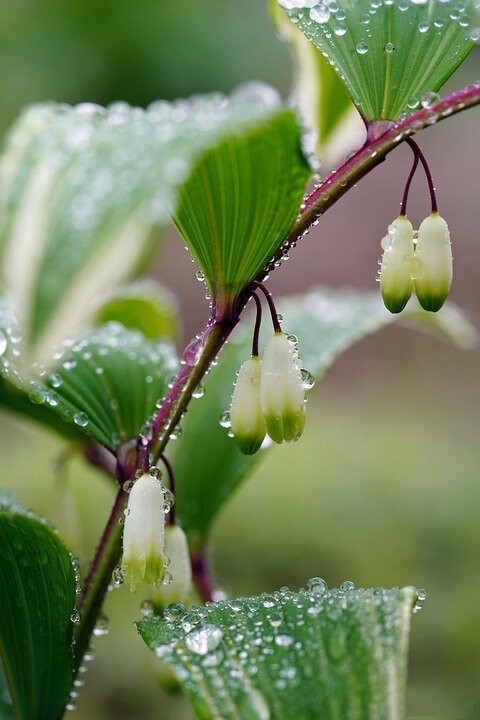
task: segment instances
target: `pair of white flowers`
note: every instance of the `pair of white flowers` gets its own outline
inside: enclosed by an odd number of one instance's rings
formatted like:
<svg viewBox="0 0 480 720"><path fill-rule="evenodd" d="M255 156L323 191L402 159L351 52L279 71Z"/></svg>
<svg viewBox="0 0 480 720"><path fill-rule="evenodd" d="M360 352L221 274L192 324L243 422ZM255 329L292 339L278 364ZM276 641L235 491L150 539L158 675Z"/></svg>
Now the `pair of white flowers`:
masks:
<svg viewBox="0 0 480 720"><path fill-rule="evenodd" d="M173 603L185 603L190 596L192 589L192 573L187 541L185 534L178 525L166 525L166 490L159 479L150 473L145 473L136 480L130 492L124 526L122 568L123 579L133 592L143 583L157 587L156 600L164 606ZM170 581L163 585L167 577Z"/></svg>
<svg viewBox="0 0 480 720"><path fill-rule="evenodd" d="M393 313L398 313L404 308L414 289L421 306L428 311L436 312L441 308L449 292L453 274L453 266L450 236L446 221L437 212L433 212L421 223L415 245L413 226L405 215L400 215L389 227L389 233L382 241L381 245L384 251L379 276L381 293L386 307Z"/></svg>
<svg viewBox="0 0 480 720"><path fill-rule="evenodd" d="M290 341L283 332L276 332L267 344L264 353L263 361L255 354L243 364L239 372L231 403L230 412L231 430L241 451L246 454L253 454L259 449L267 433L273 441L280 443L298 440L303 431L306 417L305 406L305 393L296 344Z"/></svg>

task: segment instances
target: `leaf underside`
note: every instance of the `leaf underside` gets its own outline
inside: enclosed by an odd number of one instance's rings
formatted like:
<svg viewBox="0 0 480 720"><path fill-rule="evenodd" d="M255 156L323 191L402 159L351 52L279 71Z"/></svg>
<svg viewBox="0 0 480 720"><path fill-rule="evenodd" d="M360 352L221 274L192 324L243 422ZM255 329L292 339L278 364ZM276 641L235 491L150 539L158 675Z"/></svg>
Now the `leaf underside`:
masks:
<svg viewBox="0 0 480 720"><path fill-rule="evenodd" d="M214 297L219 301L231 299L250 283L267 264L288 233L297 215L311 172L300 150L300 133L293 111L285 111L244 136L230 137L200 159L187 182L182 186L174 222L197 262Z"/></svg>
<svg viewBox="0 0 480 720"><path fill-rule="evenodd" d="M193 401L184 420L182 437L177 441L173 460L177 481L177 512L181 525L189 534L191 543L201 542L220 508L265 453L262 449L256 455L248 456L241 453L235 442L219 424L219 416L229 408L236 371L250 355L253 324L247 316L220 355L219 363L205 380L205 397ZM462 347L472 347L477 341L477 332L455 306L448 304L436 315L419 310L414 303L400 316L394 316L385 309L378 293L369 291L333 290L324 288L313 290L305 295L279 300L278 307L284 318L283 328L298 337L301 363L319 380L339 354L364 337L398 320L419 330L430 332ZM267 319L263 325L268 328L262 335L262 343L270 336Z"/></svg>
<svg viewBox="0 0 480 720"><path fill-rule="evenodd" d="M298 27L326 57L343 81L358 109L367 121L385 119L393 121L416 108L425 94L437 92L465 58L472 49L480 27L479 10L473 0L461 4L451 0L391 0L385 3L366 0L339 0L335 3L306 0L278 0Z"/></svg>
<svg viewBox="0 0 480 720"><path fill-rule="evenodd" d="M0 653L17 717L21 720L57 720L62 714L73 679L72 624L70 617L74 608L76 583L75 574L70 555L49 526L6 496L0 494Z"/></svg>
<svg viewBox="0 0 480 720"><path fill-rule="evenodd" d="M141 636L148 645L172 670L192 703L198 718L212 720L220 717L225 720L330 720L399 720L404 717L407 654L410 618L416 595L415 588L356 590L346 585L338 589L323 592L323 585L314 580L309 583L311 589L292 592L285 588L275 593L256 597L216 603L194 609L188 613L180 606L169 606L163 618L140 621L137 626Z"/></svg>

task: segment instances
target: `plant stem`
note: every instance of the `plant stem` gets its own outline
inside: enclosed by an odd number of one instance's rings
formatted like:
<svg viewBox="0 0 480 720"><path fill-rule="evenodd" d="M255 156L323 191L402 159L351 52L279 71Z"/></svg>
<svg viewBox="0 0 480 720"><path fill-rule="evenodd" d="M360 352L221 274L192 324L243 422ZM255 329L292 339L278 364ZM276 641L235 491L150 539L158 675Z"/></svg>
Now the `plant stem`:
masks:
<svg viewBox="0 0 480 720"><path fill-rule="evenodd" d="M414 153L415 157L421 162L427 179L431 200L431 212L435 214L438 210L436 195L432 175L427 161L417 143L410 137L405 140Z"/></svg>
<svg viewBox="0 0 480 720"><path fill-rule="evenodd" d="M253 336L252 343L252 357L259 357L259 335L261 326L262 316L262 309L261 302L257 294L254 291L251 296L254 299L256 307L256 317Z"/></svg>
<svg viewBox="0 0 480 720"><path fill-rule="evenodd" d="M431 108L422 109L394 124L384 122L369 127L367 143L318 187L307 199L304 210L287 238L287 243L292 246L320 216L403 141L424 128L470 107L480 104L480 83L469 86L442 99ZM209 321L200 336L187 347L183 355L183 362L172 386L154 420L149 445L141 444L141 462L146 465L149 449L153 450L153 459L158 460L168 442L170 434L180 420L190 401L192 394L237 323L241 312L251 294L251 285L237 299L234 310L219 313L214 310ZM122 529L118 522L127 504L127 494L120 488L85 583L80 603L81 620L75 631L77 668L86 650L113 571L120 558ZM204 554L193 555L195 581L204 599L214 598ZM123 480L130 479L120 462L119 472ZM284 242L273 260L280 259L285 250ZM260 282L266 275L263 269L256 281Z"/></svg>
<svg viewBox="0 0 480 720"><path fill-rule="evenodd" d="M191 398L193 392L207 371L211 363L238 322L238 315L230 314L222 319L216 319L214 313L200 336L187 347L183 355L184 362L154 420L150 439L156 460L161 456L173 429L177 425ZM87 649L91 636L114 570L120 559L122 547L122 527L119 523L128 501L128 495L120 486L108 521L98 546L84 585L79 604L80 622L75 631L75 657L77 670ZM122 467L116 467L120 483L134 478L124 474ZM141 451L138 456L142 469L145 461L142 443Z"/></svg>
<svg viewBox="0 0 480 720"><path fill-rule="evenodd" d="M309 229L312 224L342 196L372 169L384 160L386 156L402 142L423 129L435 124L464 110L480 104L480 83L474 83L442 99L430 108L423 108L393 124L382 123L377 134L374 124L370 126L366 144L327 178L306 200L305 208L292 229L286 241L289 247L293 246ZM285 251L285 242L274 256L273 261L280 260ZM264 278L267 273L263 270L258 279Z"/></svg>
<svg viewBox="0 0 480 720"><path fill-rule="evenodd" d="M205 551L203 550L191 554L192 573L196 588L204 602L215 602L215 591L211 576L207 558Z"/></svg>
<svg viewBox="0 0 480 720"><path fill-rule="evenodd" d="M79 604L80 622L75 630L75 660L76 670L80 666L84 655L88 648L89 642L115 567L118 563L121 551L122 527L119 523L127 504L128 495L120 486L106 526L99 543L88 574L85 580Z"/></svg>
<svg viewBox="0 0 480 720"><path fill-rule="evenodd" d="M411 184L419 163L419 158L416 153L414 156L414 161L408 177L406 183L402 200L400 212L400 216L406 216L407 205L410 188Z"/></svg>

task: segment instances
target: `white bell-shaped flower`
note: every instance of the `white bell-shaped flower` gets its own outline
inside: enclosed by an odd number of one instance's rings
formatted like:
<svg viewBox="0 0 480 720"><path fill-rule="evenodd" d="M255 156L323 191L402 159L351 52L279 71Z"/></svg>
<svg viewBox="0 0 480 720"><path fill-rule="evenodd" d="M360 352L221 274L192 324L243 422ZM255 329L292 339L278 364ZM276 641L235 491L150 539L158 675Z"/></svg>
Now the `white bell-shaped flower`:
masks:
<svg viewBox="0 0 480 720"><path fill-rule="evenodd" d="M305 393L296 345L290 341L284 333L278 331L266 345L262 367L260 391L263 415L268 435L277 443L295 441L300 437L303 431L306 419L305 402Z"/></svg>
<svg viewBox="0 0 480 720"><path fill-rule="evenodd" d="M165 495L160 480L145 472L134 484L130 492L124 525L122 569L124 580L131 590L135 590L142 583L157 585L162 583L164 571L165 521Z"/></svg>
<svg viewBox="0 0 480 720"><path fill-rule="evenodd" d="M187 539L185 534L181 527L177 525L173 525L166 528L165 541L165 556L168 563L165 574L168 581L154 593L154 602L160 604L165 607L171 604L189 604L191 597L193 588L192 581L192 571Z"/></svg>
<svg viewBox="0 0 480 720"><path fill-rule="evenodd" d="M260 384L262 363L258 357L253 356L242 365L239 372L232 398L230 410L230 416L231 430L240 449L244 453L250 455L255 453L260 447L265 437L266 431L262 411L260 393Z"/></svg>
<svg viewBox="0 0 480 720"><path fill-rule="evenodd" d="M397 313L402 311L410 298L413 288L413 281L412 277L414 257L413 228L411 223L405 216L401 215L392 222L388 229L388 233L383 239L380 246L384 249L379 276L381 293L385 305L390 312Z"/></svg>
<svg viewBox="0 0 480 720"><path fill-rule="evenodd" d="M453 265L451 244L449 231L446 221L435 211L429 215L420 225L415 255L414 274L414 286L417 297L421 305L425 310L435 312L441 308L449 292L453 275Z"/></svg>

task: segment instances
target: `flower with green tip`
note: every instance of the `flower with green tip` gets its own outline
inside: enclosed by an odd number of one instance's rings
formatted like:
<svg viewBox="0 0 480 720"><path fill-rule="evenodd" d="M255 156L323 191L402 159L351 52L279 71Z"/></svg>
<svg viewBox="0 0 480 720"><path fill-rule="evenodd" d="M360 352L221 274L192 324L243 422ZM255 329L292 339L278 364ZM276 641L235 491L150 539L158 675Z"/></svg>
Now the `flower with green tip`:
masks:
<svg viewBox="0 0 480 720"><path fill-rule="evenodd" d="M258 451L265 437L266 430L262 412L260 390L262 363L258 356L253 356L242 365L239 372L231 402L230 413L231 430L238 446L244 454L251 455Z"/></svg>
<svg viewBox="0 0 480 720"><path fill-rule="evenodd" d="M263 415L267 432L271 439L278 443L298 440L303 431L306 419L305 402L305 394L298 356L297 348L283 332L276 332L267 344L265 349L261 374L260 392Z"/></svg>
<svg viewBox="0 0 480 720"><path fill-rule="evenodd" d="M181 527L177 525L171 525L166 527L165 540L165 556L169 562L167 569L169 576L169 582L158 588L153 597L154 602L160 604L165 607L171 604L180 604L187 605L190 603L193 589L192 580L192 571L187 539L185 534Z"/></svg>
<svg viewBox="0 0 480 720"><path fill-rule="evenodd" d="M451 244L449 231L446 221L436 212L432 212L420 225L415 253L414 276L414 285L416 294L421 306L427 311L436 312L442 307L449 292L453 275L453 265Z"/></svg>
<svg viewBox="0 0 480 720"><path fill-rule="evenodd" d="M405 215L399 215L388 228L388 233L383 239L381 243L384 252L382 257L379 277L381 294L386 308L393 313L398 313L402 311L410 298L413 288L413 281L412 277L414 258L413 226Z"/></svg>
<svg viewBox="0 0 480 720"><path fill-rule="evenodd" d="M124 580L133 592L142 583L154 585L160 585L163 579L165 560L164 556L165 546L165 495L161 482L150 474L146 473L137 479L130 491L124 526L123 543L122 571Z"/></svg>

